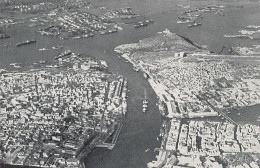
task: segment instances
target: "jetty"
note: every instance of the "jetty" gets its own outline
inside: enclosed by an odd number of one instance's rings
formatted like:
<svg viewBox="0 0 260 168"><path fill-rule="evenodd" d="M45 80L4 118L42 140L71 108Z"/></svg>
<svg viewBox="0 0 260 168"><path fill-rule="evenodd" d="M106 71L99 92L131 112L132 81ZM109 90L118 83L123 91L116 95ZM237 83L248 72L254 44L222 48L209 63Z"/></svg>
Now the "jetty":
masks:
<svg viewBox="0 0 260 168"><path fill-rule="evenodd" d="M102 142L96 145L96 147L106 148L112 150L113 150L113 149L115 146L116 142L118 138L123 125L122 123L119 123L115 125L115 130Z"/></svg>

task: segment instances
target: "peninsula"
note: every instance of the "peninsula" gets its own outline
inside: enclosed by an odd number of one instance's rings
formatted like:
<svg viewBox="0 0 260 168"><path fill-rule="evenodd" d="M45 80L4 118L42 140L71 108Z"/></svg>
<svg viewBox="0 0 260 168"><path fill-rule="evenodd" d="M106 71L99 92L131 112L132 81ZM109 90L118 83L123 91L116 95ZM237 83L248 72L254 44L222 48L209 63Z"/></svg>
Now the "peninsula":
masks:
<svg viewBox="0 0 260 168"><path fill-rule="evenodd" d="M164 119L160 135L162 142L161 146L158 150L159 154L156 161L148 163L148 167L227 167L225 166L235 167L241 165L259 166L260 151L259 150L260 145L259 126L247 124L248 125L241 125L233 121L227 114L231 109L242 108L260 103L259 68L260 57L254 56L220 55L214 54L194 43L167 30L166 30L154 36L141 40L137 43L121 45L115 48L116 52L133 64L134 68L142 71L159 98L158 104L160 112ZM240 156L235 154L240 152ZM247 161L242 160L247 157Z"/></svg>

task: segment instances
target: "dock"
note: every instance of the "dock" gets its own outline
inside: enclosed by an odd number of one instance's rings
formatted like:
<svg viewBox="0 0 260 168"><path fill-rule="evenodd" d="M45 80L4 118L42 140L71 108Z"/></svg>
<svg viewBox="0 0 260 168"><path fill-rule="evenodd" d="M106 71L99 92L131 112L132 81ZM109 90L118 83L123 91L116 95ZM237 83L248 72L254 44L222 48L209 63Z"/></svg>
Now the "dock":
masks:
<svg viewBox="0 0 260 168"><path fill-rule="evenodd" d="M122 123L119 123L115 126L117 126L116 130L108 137L107 138L106 140L101 143L97 144L96 147L100 147L105 148L112 150L113 150L113 149L115 146L116 142L118 138L123 125ZM112 138L113 136L112 141L111 143L106 143L107 139L112 136Z"/></svg>

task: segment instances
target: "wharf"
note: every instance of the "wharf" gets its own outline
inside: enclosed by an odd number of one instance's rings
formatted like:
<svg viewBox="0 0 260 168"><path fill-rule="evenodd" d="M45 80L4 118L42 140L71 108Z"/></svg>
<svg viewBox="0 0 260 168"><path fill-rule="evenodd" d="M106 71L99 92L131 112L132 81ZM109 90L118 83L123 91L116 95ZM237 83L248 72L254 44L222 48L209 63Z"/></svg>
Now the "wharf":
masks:
<svg viewBox="0 0 260 168"><path fill-rule="evenodd" d="M115 126L117 127L115 131L108 137L107 138L104 142L101 143L96 145L96 147L109 148L107 149L113 150L113 149L115 145L119 135L122 127L124 125L120 123L119 123ZM106 143L107 139L112 136L112 140L111 143Z"/></svg>

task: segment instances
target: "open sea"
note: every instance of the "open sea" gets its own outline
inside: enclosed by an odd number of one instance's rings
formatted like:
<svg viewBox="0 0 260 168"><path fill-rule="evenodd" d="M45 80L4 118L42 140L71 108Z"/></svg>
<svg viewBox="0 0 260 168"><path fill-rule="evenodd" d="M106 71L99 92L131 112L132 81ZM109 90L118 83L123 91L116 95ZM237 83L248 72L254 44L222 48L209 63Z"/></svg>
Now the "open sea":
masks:
<svg viewBox="0 0 260 168"><path fill-rule="evenodd" d="M108 64L110 71L122 75L128 79L128 87L130 91L128 95L128 111L120 134L116 146L112 151L105 149L97 148L92 151L85 160L85 164L86 168L142 168L146 167L147 162L154 160L157 153L152 152L154 148L160 147L160 143L157 139L162 120L156 105L158 100L156 95L148 83L144 78L142 73L137 73L132 69L132 65L116 54L113 50L116 46L123 44L136 42L141 39L149 37L160 31L167 29L182 36L186 37L200 45L207 45L210 50L217 53L221 50L223 46L229 47L236 46L250 46L260 43L258 40L224 38L224 34L238 34L238 31L249 25L260 25L260 2L254 2L247 3L240 1L239 3L210 0L208 1L182 0L89 0L94 4L98 6L106 6L110 8L128 7L132 7L135 13L143 15L150 19L156 21L147 27L136 29L130 25L123 26L123 30L117 33L89 38L73 40L60 40L54 37L43 37L36 33L34 27L28 28L21 25L17 25L8 27L7 32L12 38L0 40L0 68L10 68L10 63L20 63L24 66L28 66L37 61L44 60L51 62L53 58L63 51L69 49L77 53L84 53L106 61ZM196 7L209 4L225 5L224 16L211 13L207 13L198 21L203 24L199 27L189 28L185 25L176 23L179 15L184 10L176 5L191 5L191 7ZM260 105L256 105L239 111L234 111L229 115L236 121L246 123L260 124L256 120L260 113ZM148 113L142 114L142 101L144 97L144 90L146 90L149 103ZM20 47L16 47L16 43L29 39L36 39L37 43ZM39 51L40 48L48 48L59 45L63 46L63 50L59 50ZM149 152L144 151L149 148ZM240 111L241 115L237 115Z"/></svg>

